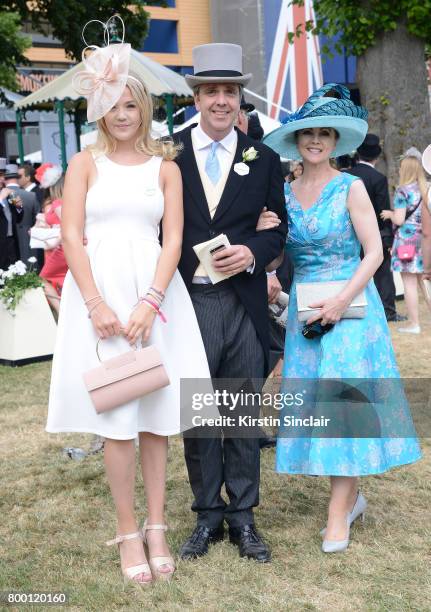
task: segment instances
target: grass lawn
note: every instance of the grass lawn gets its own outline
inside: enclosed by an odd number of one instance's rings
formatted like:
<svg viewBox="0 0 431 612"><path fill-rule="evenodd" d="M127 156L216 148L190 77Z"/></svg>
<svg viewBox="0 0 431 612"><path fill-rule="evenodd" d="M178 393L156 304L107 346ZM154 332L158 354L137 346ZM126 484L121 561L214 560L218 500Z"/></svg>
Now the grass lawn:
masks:
<svg viewBox="0 0 431 612"><path fill-rule="evenodd" d="M0 534L0 591L66 591L70 597L67 609L78 610L138 609L212 611L321 611L431 611L431 439L422 439L424 458L415 465L394 470L382 476L363 478L362 489L370 504L365 525L354 525L350 547L345 554L325 555L321 552L319 530L324 526L329 484L322 478L280 476L273 472L274 451L262 451L261 501L256 517L257 523L272 547L273 563L261 565L239 558L236 548L225 542L214 547L206 557L196 562L179 562L175 579L169 584L159 583L142 591L132 585L123 586L117 549L105 547L104 542L115 535L115 517L106 482L101 453L77 463L61 456L63 446L89 447L89 437L81 435L49 435L44 432L50 371L50 362L15 369L0 367L0 478L2 484ZM190 510L191 498L180 438L172 438L170 443L167 492L168 539L174 554L193 526L194 518ZM390 324L394 343L403 376L418 378L417 386L429 396L431 353L431 318L422 304L422 335L405 335L396 332L397 324ZM139 482L137 494L138 515L145 519L144 490Z"/></svg>

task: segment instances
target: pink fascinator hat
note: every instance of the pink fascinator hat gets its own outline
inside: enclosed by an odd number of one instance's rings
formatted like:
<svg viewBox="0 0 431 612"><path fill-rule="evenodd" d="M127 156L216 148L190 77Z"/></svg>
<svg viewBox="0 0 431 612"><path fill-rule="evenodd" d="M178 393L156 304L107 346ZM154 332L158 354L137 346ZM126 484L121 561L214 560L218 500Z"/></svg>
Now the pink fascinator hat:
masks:
<svg viewBox="0 0 431 612"><path fill-rule="evenodd" d="M87 98L87 116L88 122L94 122L101 118L114 106L121 96L125 88L128 76L130 60L131 45L124 42L124 23L119 16L115 15L105 23L98 20L91 20L84 27L82 34L83 41L87 45L82 52L82 60L85 69L76 73L73 79L73 86L78 93ZM104 38L107 46L88 45L84 35L85 30L89 24L95 22L100 23L104 29ZM122 43L109 44L109 24L114 19L121 21L123 32Z"/></svg>

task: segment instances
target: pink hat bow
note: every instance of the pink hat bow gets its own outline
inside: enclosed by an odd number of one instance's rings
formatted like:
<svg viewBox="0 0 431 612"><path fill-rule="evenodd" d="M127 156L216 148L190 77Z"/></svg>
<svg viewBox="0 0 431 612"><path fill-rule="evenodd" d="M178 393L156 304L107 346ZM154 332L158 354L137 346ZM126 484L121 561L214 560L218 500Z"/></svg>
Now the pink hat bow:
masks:
<svg viewBox="0 0 431 612"><path fill-rule="evenodd" d="M95 45L89 45L82 51L82 60L85 69L78 72L73 79L73 85L78 94L87 97L87 118L89 122L93 122L101 118L114 106L121 96L125 88L129 71L131 44L122 42L107 45L106 47L99 47ZM109 33L108 28L109 20L106 24L102 24L107 34L109 43ZM124 38L124 23L123 25L123 40Z"/></svg>

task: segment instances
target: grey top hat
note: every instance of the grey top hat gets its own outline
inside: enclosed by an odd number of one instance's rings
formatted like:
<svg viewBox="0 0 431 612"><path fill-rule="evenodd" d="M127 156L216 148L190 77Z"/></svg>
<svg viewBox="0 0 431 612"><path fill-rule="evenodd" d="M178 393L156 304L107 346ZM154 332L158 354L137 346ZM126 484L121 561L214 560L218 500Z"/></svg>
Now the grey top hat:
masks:
<svg viewBox="0 0 431 612"><path fill-rule="evenodd" d="M186 82L192 88L205 83L222 82L231 82L246 86L252 77L251 73L242 75L242 47L236 44L224 43L211 43L202 45L193 48L192 53L193 57L194 75L189 74L185 75Z"/></svg>
<svg viewBox="0 0 431 612"><path fill-rule="evenodd" d="M0 171L4 171L6 170L6 166L7 160L6 158L0 158Z"/></svg>
<svg viewBox="0 0 431 612"><path fill-rule="evenodd" d="M17 178L19 177L18 170L18 166L15 164L6 164L5 173L5 177L6 179L11 178Z"/></svg>

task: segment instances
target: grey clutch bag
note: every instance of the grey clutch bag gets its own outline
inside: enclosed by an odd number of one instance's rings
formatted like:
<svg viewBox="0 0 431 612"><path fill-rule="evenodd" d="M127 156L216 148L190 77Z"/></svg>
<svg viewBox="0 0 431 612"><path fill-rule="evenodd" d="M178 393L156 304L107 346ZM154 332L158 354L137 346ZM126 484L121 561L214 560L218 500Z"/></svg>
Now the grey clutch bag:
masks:
<svg viewBox="0 0 431 612"><path fill-rule="evenodd" d="M319 309L311 309L308 305L334 296L341 292L344 287L348 284L349 280L344 280L340 281L333 281L309 283L300 283L296 284L297 294L298 320L305 321L309 318L319 313ZM347 310L343 313L342 318L365 318L367 302L364 290L353 299Z"/></svg>

